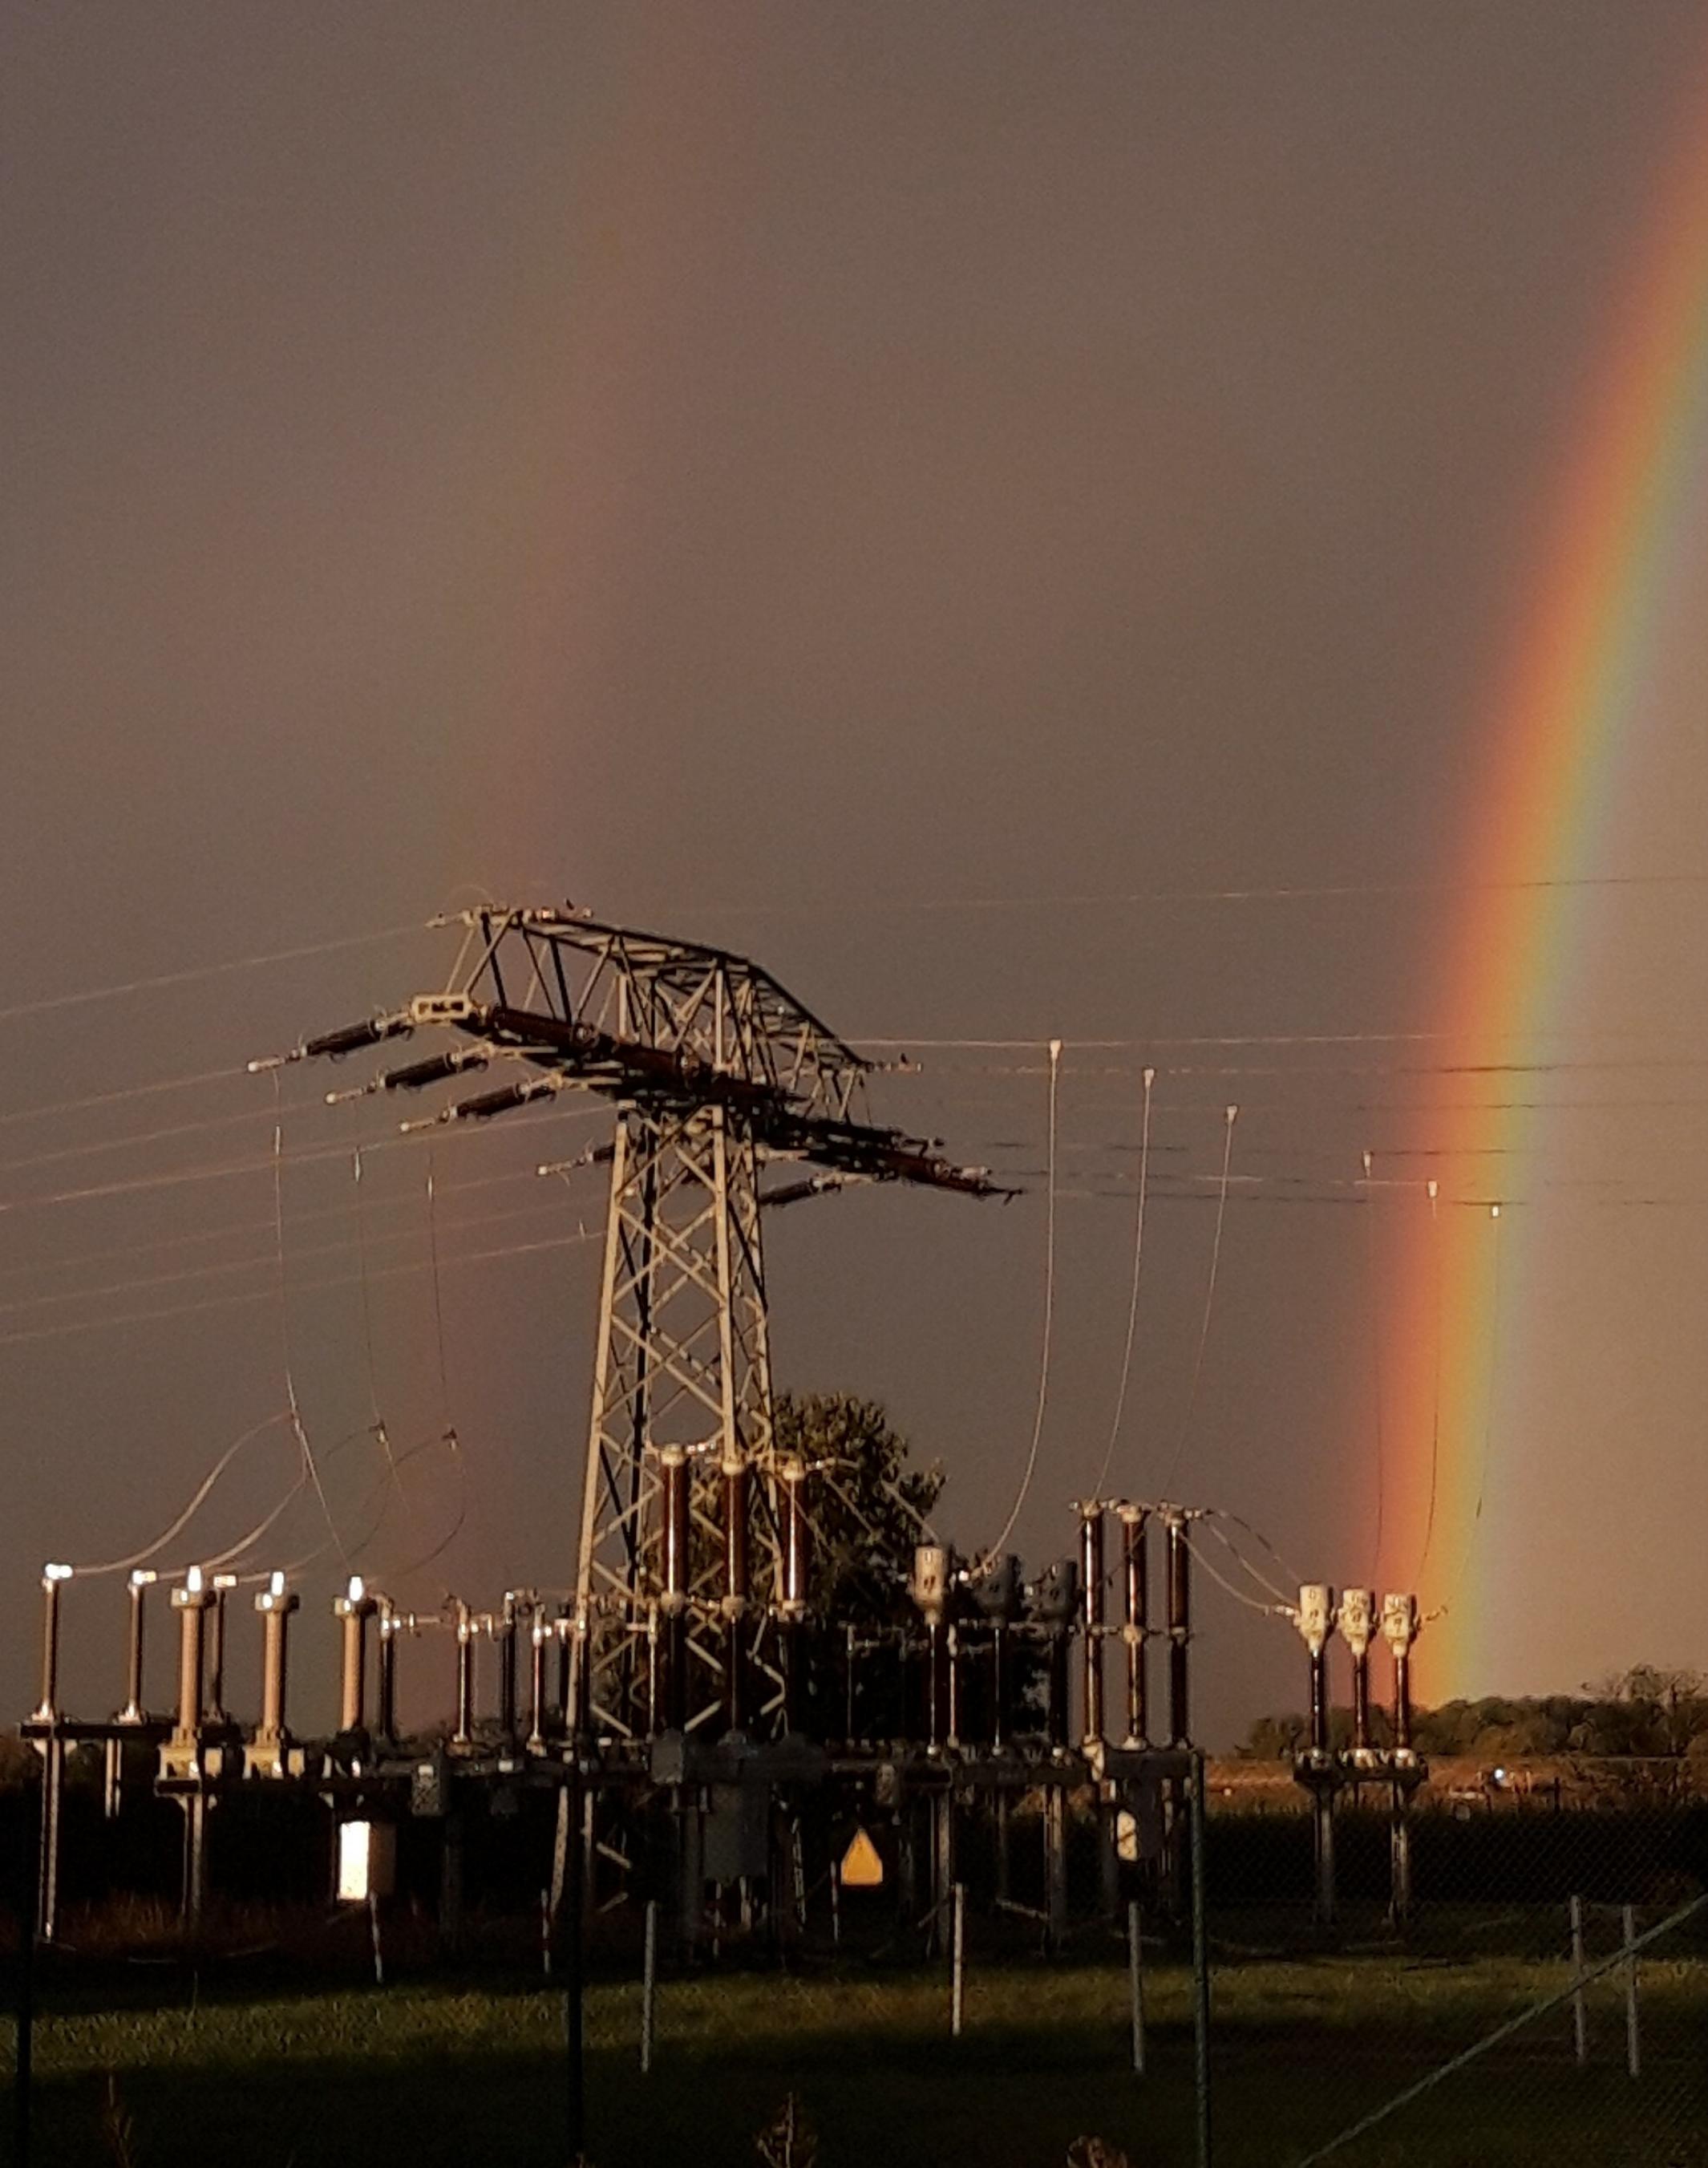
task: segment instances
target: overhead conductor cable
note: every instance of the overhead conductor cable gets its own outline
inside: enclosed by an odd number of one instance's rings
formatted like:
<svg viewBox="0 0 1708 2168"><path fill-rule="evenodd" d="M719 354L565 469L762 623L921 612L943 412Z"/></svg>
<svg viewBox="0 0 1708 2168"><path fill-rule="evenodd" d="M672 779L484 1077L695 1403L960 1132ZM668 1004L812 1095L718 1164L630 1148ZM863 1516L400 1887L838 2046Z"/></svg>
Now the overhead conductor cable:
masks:
<svg viewBox="0 0 1708 2168"><path fill-rule="evenodd" d="M1239 1110L1235 1103L1225 1107L1224 1145L1205 1301L1188 1397L1178 1437L1162 1483L1164 1492L1168 1490L1188 1439L1200 1390L1213 1310L1230 1178L1233 1126Z"/></svg>
<svg viewBox="0 0 1708 2168"><path fill-rule="evenodd" d="M1042 1434L1049 1380L1053 1322L1056 1236L1058 1083L1063 1043L1058 1038L1048 1042L1049 1053L1047 1182L1047 1230L1043 1320L1038 1393L1032 1436L1021 1481L1007 1517L978 1570L1001 1555L1022 1509L1034 1475Z"/></svg>
<svg viewBox="0 0 1708 2168"><path fill-rule="evenodd" d="M278 1071L274 1070L273 1081L278 1118L274 1129L273 1179L280 1348L291 1424L323 1514L342 1562L347 1566L349 1558L332 1512L302 1418L294 1384L291 1354L284 1234L282 1111Z"/></svg>
<svg viewBox="0 0 1708 2168"><path fill-rule="evenodd" d="M1435 1339L1433 1368L1433 1396L1429 1490L1423 1547L1414 1585L1421 1586L1432 1544L1436 1511L1441 1404L1442 1330L1445 1294L1439 1213L1439 1182L1432 1177L1425 1183L1431 1217L1435 1290Z"/></svg>
<svg viewBox="0 0 1708 2168"><path fill-rule="evenodd" d="M141 1550L113 1560L76 1566L75 1574L81 1580L131 1570L146 1564L181 1533L201 1506L236 1456L250 1443L289 1418L289 1411L282 1409L252 1426L223 1451L181 1512L159 1536Z"/></svg>
<svg viewBox="0 0 1708 2168"><path fill-rule="evenodd" d="M1094 1499L1101 1499L1120 1432L1129 1384L1136 1333L1141 1274L1150 1145L1153 1090L1157 1071L1148 1065L1143 1072L1143 1097L1129 1309L1118 1390L1110 1433L1092 1492Z"/></svg>
<svg viewBox="0 0 1708 2168"><path fill-rule="evenodd" d="M1380 1586L1385 1518L1386 1461L1385 1448L1383 1369L1382 1352L1382 1309L1378 1291L1379 1258L1374 1209L1373 1152L1366 1148L1361 1156L1366 1194L1367 1267L1370 1290L1371 1348L1374 1400L1376 1493L1375 1534L1372 1557L1376 1581Z"/></svg>
<svg viewBox="0 0 1708 2168"><path fill-rule="evenodd" d="M1502 1320L1502 1273L1503 1248L1500 1232L1502 1205L1497 1202L1489 1206L1493 1255L1488 1387L1485 1405L1483 1446L1474 1522L1482 1519L1491 1453L1497 1391Z"/></svg>
<svg viewBox="0 0 1708 2168"><path fill-rule="evenodd" d="M360 1305L364 1352L366 1380L373 1433L379 1442L394 1484L399 1483L396 1460L378 1399L365 1204L363 1188L363 1164L359 1134L352 1141L353 1191L360 1284Z"/></svg>

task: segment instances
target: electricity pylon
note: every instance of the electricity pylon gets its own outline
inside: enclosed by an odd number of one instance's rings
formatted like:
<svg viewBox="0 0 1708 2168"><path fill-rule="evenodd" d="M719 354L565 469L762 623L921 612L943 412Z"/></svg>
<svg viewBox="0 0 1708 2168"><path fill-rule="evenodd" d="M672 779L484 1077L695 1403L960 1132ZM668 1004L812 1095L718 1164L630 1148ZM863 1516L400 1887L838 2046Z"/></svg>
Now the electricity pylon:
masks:
<svg viewBox="0 0 1708 2168"><path fill-rule="evenodd" d="M443 1106L437 1121L484 1120L569 1088L592 1091L616 1103L608 1208L576 1583L580 1724L587 1731L634 1738L660 1724L661 1664L669 1719L692 1730L723 1711L733 1724L764 1724L782 1701L777 1634L803 1600L790 1580L790 1517L803 1512L801 1469L778 1466L772 1448L772 1387L761 1208L857 1182L903 1182L984 1196L1000 1193L984 1170L952 1166L927 1144L866 1119L866 1062L752 961L721 949L602 924L567 911L489 907L438 922L464 927L465 944L448 988L299 1045L286 1060L339 1055L436 1027L458 1034L452 1049L380 1074L364 1089L422 1089L473 1070L514 1063L515 1081ZM811 1173L765 1193L761 1172L771 1161L803 1162ZM750 1666L761 1682L756 1699L745 1688Z"/></svg>

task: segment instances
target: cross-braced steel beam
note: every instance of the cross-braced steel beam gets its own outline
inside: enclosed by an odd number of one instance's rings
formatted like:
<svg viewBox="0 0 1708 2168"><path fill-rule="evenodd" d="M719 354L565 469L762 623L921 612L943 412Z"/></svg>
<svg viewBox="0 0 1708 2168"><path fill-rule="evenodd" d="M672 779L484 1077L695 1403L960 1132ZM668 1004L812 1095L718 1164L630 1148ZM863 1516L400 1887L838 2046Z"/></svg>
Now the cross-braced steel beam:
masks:
<svg viewBox="0 0 1708 2168"><path fill-rule="evenodd" d="M781 1479L772 1447L772 1392L760 1210L853 1182L901 1182L985 1196L999 1193L984 1170L953 1166L926 1141L871 1123L864 1108L868 1065L749 959L715 948L602 924L565 911L492 909L460 915L464 945L446 989L302 1044L283 1059L343 1055L429 1028L458 1034L448 1050L383 1071L359 1089L419 1091L479 1069L509 1069L511 1080L443 1106L431 1121L480 1121L568 1088L602 1093L617 1106L576 1580L580 1726L621 1737L723 1721L761 1726L782 1700L775 1640L783 1613ZM814 1172L764 1196L760 1170L769 1161L806 1162Z"/></svg>

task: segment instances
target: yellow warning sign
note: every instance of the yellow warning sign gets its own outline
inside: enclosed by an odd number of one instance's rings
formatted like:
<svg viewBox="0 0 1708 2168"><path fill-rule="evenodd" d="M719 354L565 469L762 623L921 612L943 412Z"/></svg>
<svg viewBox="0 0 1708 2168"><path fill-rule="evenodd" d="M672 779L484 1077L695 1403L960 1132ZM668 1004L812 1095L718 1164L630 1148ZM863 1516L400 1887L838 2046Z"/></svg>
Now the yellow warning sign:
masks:
<svg viewBox="0 0 1708 2168"><path fill-rule="evenodd" d="M878 1850L863 1828L858 1826L841 1862L840 1877L842 1886L851 1888L873 1888L881 1886L883 1881L883 1866Z"/></svg>

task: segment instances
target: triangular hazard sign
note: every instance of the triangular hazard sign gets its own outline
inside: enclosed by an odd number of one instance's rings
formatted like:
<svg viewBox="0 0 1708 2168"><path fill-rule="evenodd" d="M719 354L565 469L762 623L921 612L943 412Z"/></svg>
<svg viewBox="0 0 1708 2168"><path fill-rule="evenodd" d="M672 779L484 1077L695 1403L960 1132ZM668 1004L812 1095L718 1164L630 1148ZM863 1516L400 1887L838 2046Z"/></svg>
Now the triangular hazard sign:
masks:
<svg viewBox="0 0 1708 2168"><path fill-rule="evenodd" d="M883 1881L883 1867L878 1852L863 1828L857 1826L856 1832L841 1861L840 1878L843 1887L871 1888L881 1886Z"/></svg>

